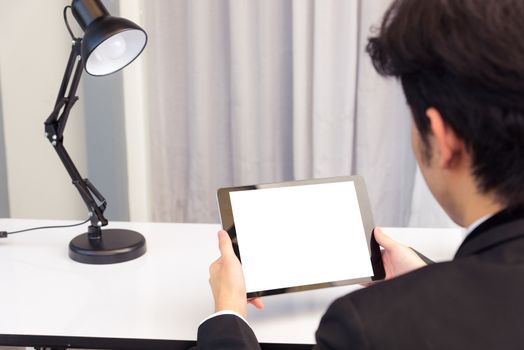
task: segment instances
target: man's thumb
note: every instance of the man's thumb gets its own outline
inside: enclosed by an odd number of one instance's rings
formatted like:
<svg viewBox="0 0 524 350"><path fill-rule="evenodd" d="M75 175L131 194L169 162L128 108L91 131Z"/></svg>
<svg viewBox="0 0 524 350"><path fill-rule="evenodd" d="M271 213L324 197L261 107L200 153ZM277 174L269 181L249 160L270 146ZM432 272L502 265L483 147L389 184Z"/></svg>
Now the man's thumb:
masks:
<svg viewBox="0 0 524 350"><path fill-rule="evenodd" d="M233 254L233 250L231 240L227 232L223 230L222 230L218 232L219 244L219 248L222 256L227 255Z"/></svg>
<svg viewBox="0 0 524 350"><path fill-rule="evenodd" d="M396 242L387 235L383 233L381 229L379 227L375 227L374 231L373 232L375 238L378 244L384 248L387 249L396 243Z"/></svg>

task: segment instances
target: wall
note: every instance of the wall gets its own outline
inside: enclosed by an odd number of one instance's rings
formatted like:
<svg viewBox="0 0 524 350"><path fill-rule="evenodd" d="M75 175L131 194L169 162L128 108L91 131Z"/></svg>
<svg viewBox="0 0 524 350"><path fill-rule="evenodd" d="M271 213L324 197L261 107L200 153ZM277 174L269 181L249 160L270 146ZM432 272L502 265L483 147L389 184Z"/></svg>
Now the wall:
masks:
<svg viewBox="0 0 524 350"><path fill-rule="evenodd" d="M85 207L53 148L44 136L44 121L51 112L59 87L70 50L71 40L63 22L62 11L69 1L18 0L0 2L0 40L2 47L0 54L0 87L2 96L7 178L10 216L22 218L75 219L85 218L87 214ZM85 172L86 166L83 108L82 98L72 111L65 134L64 144L81 172Z"/></svg>
<svg viewBox="0 0 524 350"><path fill-rule="evenodd" d="M130 65L123 72L123 85L125 114L127 160L129 211L130 221L152 221L151 188L151 171L149 149L149 123L145 105L147 103L144 91L146 87L146 69L151 48L151 41L149 41L143 53ZM144 11L145 0L127 0L120 2L120 15L142 26L145 31L149 33L149 28L145 27Z"/></svg>
<svg viewBox="0 0 524 350"><path fill-rule="evenodd" d="M0 91L0 217L9 217L9 206L7 186L7 173L6 169L5 148L4 134L3 123L3 112L2 107L1 88Z"/></svg>
<svg viewBox="0 0 524 350"><path fill-rule="evenodd" d="M71 39L64 24L62 12L65 5L71 5L69 0L22 0L14 2L0 2L0 40L2 47L0 54L0 88L3 105L2 123L5 139L0 139L0 216L55 219L84 219L87 214L87 209L58 157L44 135L44 121L52 110L71 48ZM91 77L84 71L77 94L80 99L72 109L64 134L64 144L81 175L88 178L104 196L108 202L106 217L111 220L129 220L129 211L123 81L122 72L104 77ZM119 0L103 0L112 15L119 16ZM69 22L76 36L84 35L69 11ZM5 141L5 161L2 157L4 145Z"/></svg>

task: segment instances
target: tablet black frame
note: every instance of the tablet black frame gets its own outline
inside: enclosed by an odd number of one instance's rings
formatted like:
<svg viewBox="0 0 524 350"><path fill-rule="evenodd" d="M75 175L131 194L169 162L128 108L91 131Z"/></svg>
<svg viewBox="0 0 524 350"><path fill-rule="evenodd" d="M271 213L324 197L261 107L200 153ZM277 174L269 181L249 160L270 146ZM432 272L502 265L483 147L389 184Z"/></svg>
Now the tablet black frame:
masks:
<svg viewBox="0 0 524 350"><path fill-rule="evenodd" d="M364 283L384 279L385 277L385 272L381 256L380 248L373 235L374 223L364 178L360 176L340 176L335 177L262 184L221 188L217 190L217 197L223 230L227 231L232 241L234 251L239 260L242 261L236 233L232 208L229 194L232 192L294 186L299 186L320 184L342 182L352 182L354 183L367 244L374 275L369 277L363 278L336 281L284 288L260 291L256 292L248 292L246 297L251 298L293 292L337 286L352 284Z"/></svg>

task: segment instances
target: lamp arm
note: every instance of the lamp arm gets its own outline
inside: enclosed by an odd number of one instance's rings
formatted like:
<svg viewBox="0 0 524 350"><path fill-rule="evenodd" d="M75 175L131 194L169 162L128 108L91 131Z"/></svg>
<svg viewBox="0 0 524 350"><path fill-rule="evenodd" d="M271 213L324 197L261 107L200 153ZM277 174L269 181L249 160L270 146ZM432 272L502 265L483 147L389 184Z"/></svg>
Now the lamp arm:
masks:
<svg viewBox="0 0 524 350"><path fill-rule="evenodd" d="M82 177L63 145L63 133L71 110L78 98L76 94L83 68L83 63L80 55L81 39L73 39L72 48L54 108L50 115L45 122L45 134L49 141L53 146L63 164L71 178L73 183L79 192L91 215L91 226L99 227L109 224L103 213L106 207L106 200L88 179Z"/></svg>

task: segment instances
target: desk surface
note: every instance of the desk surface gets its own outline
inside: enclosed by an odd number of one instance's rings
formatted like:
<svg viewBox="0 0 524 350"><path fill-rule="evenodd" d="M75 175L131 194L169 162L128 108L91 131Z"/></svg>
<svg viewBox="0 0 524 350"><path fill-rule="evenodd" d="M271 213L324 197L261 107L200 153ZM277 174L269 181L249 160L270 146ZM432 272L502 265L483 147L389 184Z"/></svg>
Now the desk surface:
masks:
<svg viewBox="0 0 524 350"><path fill-rule="evenodd" d="M198 324L213 311L212 295L208 283L208 266L218 255L216 235L220 225L204 224L141 223L115 223L110 224L107 228L129 228L140 232L146 237L148 252L137 260L112 265L86 265L69 260L67 248L70 240L85 229L83 227L41 230L15 234L0 240L0 274L2 288L0 303L0 345L32 346L45 340L45 345L100 348L145 348L177 348L175 341L196 339ZM248 320L261 342L308 344L314 343L314 332L323 313L334 299L359 287L345 286L304 292L266 297L264 311L250 310ZM450 259L463 238L462 229L449 229L384 228L385 232L438 261ZM0 219L0 230L10 231L34 226L70 223L56 221Z"/></svg>

